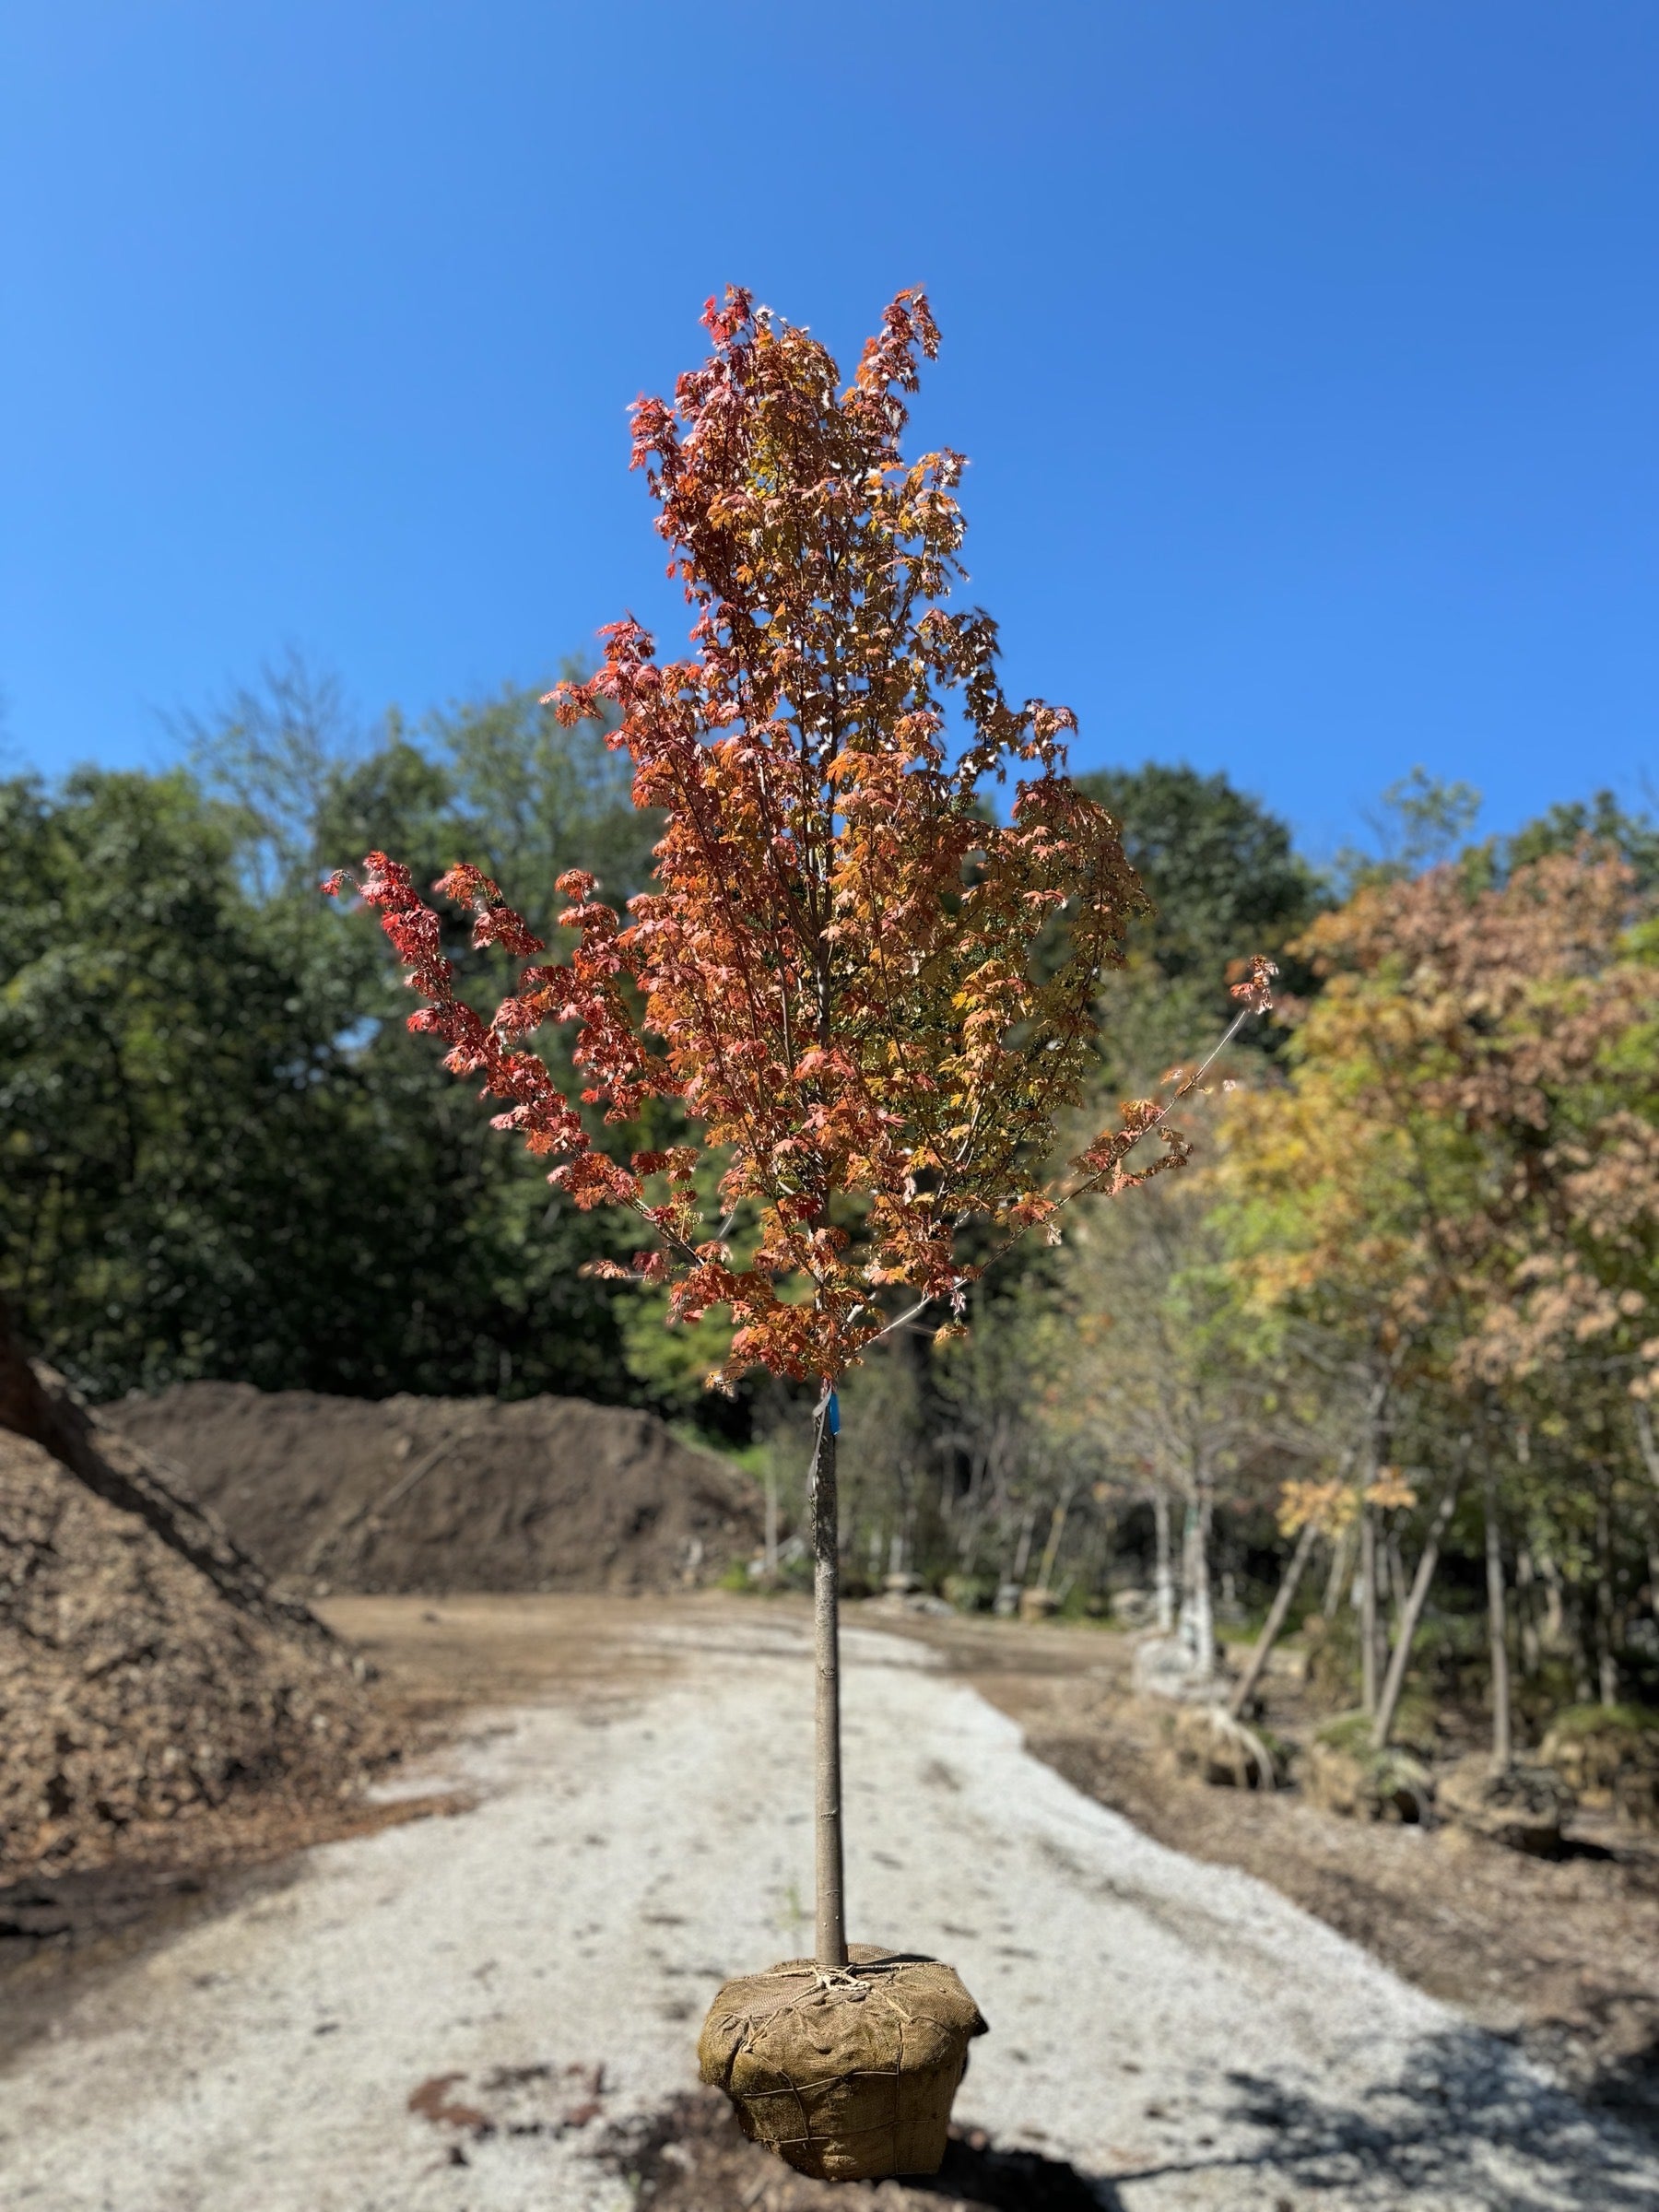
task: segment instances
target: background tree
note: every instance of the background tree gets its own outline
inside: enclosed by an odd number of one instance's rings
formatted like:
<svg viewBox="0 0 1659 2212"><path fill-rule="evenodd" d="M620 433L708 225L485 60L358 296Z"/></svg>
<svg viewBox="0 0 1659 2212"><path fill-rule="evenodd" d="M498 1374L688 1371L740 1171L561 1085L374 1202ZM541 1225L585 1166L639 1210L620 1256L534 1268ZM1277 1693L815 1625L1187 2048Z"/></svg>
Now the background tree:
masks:
<svg viewBox="0 0 1659 2212"><path fill-rule="evenodd" d="M1289 1467L1329 1455L1322 1415L1329 1394L1296 1384L1275 1334L1260 1328L1239 1295L1218 1223L1213 1168L1206 1166L1164 1182L1133 1209L1086 1203L1056 1259L1056 1292L1070 1323L1058 1340L1059 1388L1093 1430L1103 1474L1126 1494L1150 1490L1157 1518L1159 1627L1176 1626L1196 1679L1211 1676L1217 1656L1212 1570L1218 1512L1265 1511ZM1180 1610L1171 1625L1163 1598L1168 1524L1171 1514L1181 1533L1174 1580ZM1196 1107L1193 1125L1202 1135L1213 1118Z"/></svg>
<svg viewBox="0 0 1659 2212"><path fill-rule="evenodd" d="M1167 984L1194 986L1207 1007L1228 1013L1225 981L1230 966L1262 952L1277 959L1326 901L1315 871L1294 850L1289 825L1220 773L1205 776L1187 766L1148 762L1136 769L1103 769L1078 776L1078 786L1119 821L1126 855L1148 895L1152 909L1131 927L1131 948L1147 955Z"/></svg>
<svg viewBox="0 0 1659 2212"><path fill-rule="evenodd" d="M1634 872L1616 852L1586 843L1516 866L1497 885L1482 870L1444 865L1414 878L1372 878L1344 909L1318 920L1304 943L1326 981L1293 1041L1289 1086L1232 1102L1228 1153L1243 1190L1231 1219L1237 1245L1260 1294L1301 1301L1370 1350L1389 1429L1443 1438L1435 1506L1378 1704L1378 1735L1384 1738L1436 1556L1465 1479L1477 1484L1488 1602L1495 1757L1510 1757L1506 1553L1523 1485L1514 1449L1524 1394L1548 1374L1587 1415L1617 1376L1628 1406L1626 1465L1637 1467L1637 1410L1652 1396L1659 1335L1653 1302L1659 1213L1659 1131L1650 1037L1657 1001ZM1605 1540L1597 1614L1612 1617Z"/></svg>
<svg viewBox="0 0 1659 2212"><path fill-rule="evenodd" d="M571 732L522 690L446 712L412 738L394 717L372 743L350 721L337 686L294 659L192 725L197 776L83 773L51 790L23 779L0 786L0 888L11 924L0 947L0 1273L40 1343L97 1397L205 1376L352 1393L559 1390L688 1411L688 1400L629 1357L629 1296L581 1274L586 1259L625 1250L613 1223L550 1197L534 1165L499 1146L470 1100L446 1096L434 1112L427 1064L399 1020L398 972L371 923L328 910L314 897L320 866L364 833L400 837L434 868L457 851L519 857L542 912L555 901L550 870L603 853L629 888L648 877L653 824L633 811L615 759L594 727ZM499 996L506 965L480 958L466 987ZM745 1407L691 1402L688 1409L742 1427Z"/></svg>

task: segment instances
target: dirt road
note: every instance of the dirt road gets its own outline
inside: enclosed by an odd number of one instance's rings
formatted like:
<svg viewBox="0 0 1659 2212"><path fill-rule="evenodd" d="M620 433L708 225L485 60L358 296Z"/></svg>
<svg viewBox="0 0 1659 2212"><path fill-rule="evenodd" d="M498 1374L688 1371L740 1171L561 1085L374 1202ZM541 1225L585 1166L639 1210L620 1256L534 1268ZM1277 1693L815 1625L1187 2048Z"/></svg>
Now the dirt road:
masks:
<svg viewBox="0 0 1659 2212"><path fill-rule="evenodd" d="M314 1851L293 1874L92 1985L0 2080L0 2202L35 2212L613 2212L636 2201L626 2176L594 2157L620 2122L654 2110L692 2079L695 2029L720 1978L797 1950L808 1934L810 1676L798 1618L754 1606L359 1600L344 1626L426 1638L434 1703L465 1698L467 1623L483 1623L516 1653L523 1701L470 1721L436 1775L474 1794L474 1809ZM1508 2046L1415 1990L1250 1877L1172 1853L1079 1794L1023 1750L1016 1725L941 1670L917 1642L855 1630L849 1638L848 1735L852 1923L855 1936L935 1950L958 1964L992 2023L958 2105L963 2118L1097 2176L1100 2203L1133 2212L1283 2212L1380 2206L1442 2212L1643 2207L1659 2198L1659 2157L1556 2090Z"/></svg>

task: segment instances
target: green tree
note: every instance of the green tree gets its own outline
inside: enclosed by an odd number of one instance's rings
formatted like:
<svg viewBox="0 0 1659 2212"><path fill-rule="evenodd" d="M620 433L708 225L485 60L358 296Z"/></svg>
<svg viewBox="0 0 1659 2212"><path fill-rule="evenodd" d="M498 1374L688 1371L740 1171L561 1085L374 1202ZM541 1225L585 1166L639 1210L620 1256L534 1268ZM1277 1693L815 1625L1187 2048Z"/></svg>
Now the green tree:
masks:
<svg viewBox="0 0 1659 2212"><path fill-rule="evenodd" d="M1285 948L1324 902L1319 877L1294 851L1289 826L1220 774L1203 776L1188 766L1148 763L1135 770L1103 770L1079 777L1078 785L1118 820L1126 855L1149 896L1152 911L1132 924L1125 967L1105 980L1100 1088L1106 1096L1147 1087L1169 1066L1189 1059L1198 1043L1236 1011L1227 994L1230 972L1259 952L1287 965ZM1246 1059L1274 1048L1278 1035L1270 1022L1259 1026L1243 1052ZM1300 990L1310 981L1290 963L1292 984Z"/></svg>
<svg viewBox="0 0 1659 2212"><path fill-rule="evenodd" d="M0 785L0 1280L35 1341L96 1396L206 1375L350 1392L562 1389L601 1397L632 1396L612 1293L579 1271L618 1241L605 1221L554 1200L532 1168L492 1142L484 1108L456 1092L433 1114L428 1071L397 1018L405 1003L375 930L309 894L261 894L248 862L249 815L241 804L206 798L189 776L85 773L53 793L27 779Z"/></svg>
<svg viewBox="0 0 1659 2212"><path fill-rule="evenodd" d="M1621 806L1612 792L1603 789L1586 802L1556 803L1501 843L1495 857L1499 872L1505 877L1552 853L1571 853L1586 841L1617 852L1630 870L1636 888L1645 896L1659 888L1659 827L1647 814L1634 813Z"/></svg>
<svg viewBox="0 0 1659 2212"><path fill-rule="evenodd" d="M1147 763L1135 770L1105 770L1079 776L1078 786L1112 813L1120 825L1124 849L1156 910L1135 932L1168 980L1194 979L1227 1018L1232 1013L1222 981L1229 966L1260 952L1276 958L1324 903L1317 876L1294 850L1288 825L1219 773L1205 777L1188 766Z"/></svg>

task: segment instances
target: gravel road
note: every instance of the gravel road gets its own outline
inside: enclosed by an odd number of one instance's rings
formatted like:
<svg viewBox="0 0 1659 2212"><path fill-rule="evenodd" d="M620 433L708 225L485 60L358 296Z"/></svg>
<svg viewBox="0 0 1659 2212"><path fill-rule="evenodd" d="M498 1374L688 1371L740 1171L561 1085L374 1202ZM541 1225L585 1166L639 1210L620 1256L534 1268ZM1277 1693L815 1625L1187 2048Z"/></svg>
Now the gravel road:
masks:
<svg viewBox="0 0 1659 2212"><path fill-rule="evenodd" d="M0 2204L21 2212L624 2212L628 2183L593 2155L610 2129L692 2081L695 2030L720 1979L795 1952L808 1940L810 1670L800 1627L756 1607L719 1615L641 1610L627 1630L644 1663L622 1700L571 1697L478 1717L443 1759L443 1774L477 1793L476 1809L314 1851L296 1872L96 1984L0 2078ZM991 2022L958 2104L958 2116L1099 2176L1101 2205L1131 2212L1280 2212L1408 2205L1417 2212L1616 2212L1659 2203L1659 2157L1606 2116L1586 2113L1517 2056L1245 1875L1186 1860L1084 1798L1024 1752L1014 1725L938 1669L920 1644L860 1630L848 1635L849 1889L855 1936L932 1950L958 1965Z"/></svg>

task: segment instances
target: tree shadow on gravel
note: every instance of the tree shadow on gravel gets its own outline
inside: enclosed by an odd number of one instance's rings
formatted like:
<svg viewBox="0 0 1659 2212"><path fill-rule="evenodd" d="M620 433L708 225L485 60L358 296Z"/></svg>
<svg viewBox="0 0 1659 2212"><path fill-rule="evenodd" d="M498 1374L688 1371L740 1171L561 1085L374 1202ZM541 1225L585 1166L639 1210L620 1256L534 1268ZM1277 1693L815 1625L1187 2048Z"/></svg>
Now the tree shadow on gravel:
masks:
<svg viewBox="0 0 1659 2212"><path fill-rule="evenodd" d="M1240 2157L1171 2162L1116 2175L1120 2183L1219 2169L1264 2173L1296 2185L1298 2205L1316 2203L1328 2193L1334 2212L1372 2205L1475 2207L1492 2212L1648 2212L1659 2200L1659 2161L1654 2140L1532 2076L1505 2043L1475 2029L1457 2029L1426 2040L1400 2077L1346 2103L1322 2100L1265 2077L1237 2070L1227 2077L1238 2099L1226 2119L1261 2130L1265 2137L1255 2151Z"/></svg>
<svg viewBox="0 0 1659 2212"><path fill-rule="evenodd" d="M1030 2151L996 2148L980 2131L953 2130L944 2166L938 2175L866 2183L833 2183L809 2180L742 2136L726 2099L715 2090L678 2096L653 2116L615 2128L596 2154L602 2163L629 2179L642 2212L852 2212L866 2206L870 2212L1121 2212L1120 2201L1110 2183L1082 2175L1069 2165Z"/></svg>

